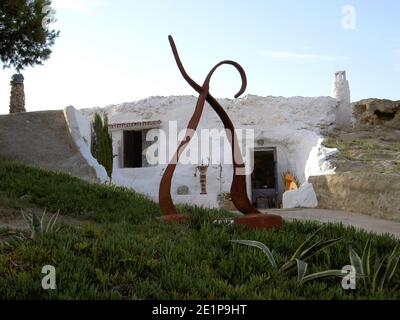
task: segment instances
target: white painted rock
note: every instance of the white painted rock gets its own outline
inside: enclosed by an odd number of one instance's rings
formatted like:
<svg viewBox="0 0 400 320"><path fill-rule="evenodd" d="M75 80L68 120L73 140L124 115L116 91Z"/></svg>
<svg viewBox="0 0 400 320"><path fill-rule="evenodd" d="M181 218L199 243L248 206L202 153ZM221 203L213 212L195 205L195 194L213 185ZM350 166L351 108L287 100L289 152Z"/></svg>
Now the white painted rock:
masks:
<svg viewBox="0 0 400 320"><path fill-rule="evenodd" d="M87 161L88 165L93 168L100 182L104 183L108 181L108 175L105 169L93 156L90 149L91 143L91 124L88 119L83 116L80 111L71 106L64 108L64 115L72 138L84 159Z"/></svg>
<svg viewBox="0 0 400 320"><path fill-rule="evenodd" d="M313 208L317 207L318 203L317 198L315 192L311 183L304 183L299 189L295 190L286 191L283 195L283 208L300 208L298 207L307 208Z"/></svg>

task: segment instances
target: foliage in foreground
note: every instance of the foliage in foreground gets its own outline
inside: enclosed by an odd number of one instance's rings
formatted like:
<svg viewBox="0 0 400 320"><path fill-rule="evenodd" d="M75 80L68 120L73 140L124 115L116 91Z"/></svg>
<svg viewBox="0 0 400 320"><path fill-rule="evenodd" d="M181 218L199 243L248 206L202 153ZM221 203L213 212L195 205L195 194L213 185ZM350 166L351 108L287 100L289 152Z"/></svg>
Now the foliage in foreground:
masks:
<svg viewBox="0 0 400 320"><path fill-rule="evenodd" d="M372 252L372 244L370 240L368 240L365 245L361 258L354 248L350 248L349 253L351 264L356 272L357 273L362 275L365 287L369 290L373 292L377 290L382 291L385 285L389 285L389 284L395 273L400 259L400 246L398 242L390 254L380 257ZM374 264L370 261L374 258Z"/></svg>
<svg viewBox="0 0 400 320"><path fill-rule="evenodd" d="M297 267L297 279L300 285L302 285L309 281L310 281L333 276L340 277L344 276L342 270L329 270L321 271L307 275L308 263L304 260L309 260L320 252L326 250L342 239L338 238L325 240L320 240L314 243L312 242L325 226L318 228L318 229L302 243L299 246L291 257L279 268L278 267L273 254L269 247L262 243L257 241L245 240L232 240L232 242L246 245L250 247L255 247L261 250L267 256L268 260L274 269L277 271L285 273L290 273L296 265Z"/></svg>
<svg viewBox="0 0 400 320"><path fill-rule="evenodd" d="M326 278L299 286L296 276L288 277L286 273L276 272L262 252L249 250L231 243L230 239L253 239L274 248L274 258L278 266L284 265L298 248L319 226L314 223L286 222L282 230L268 231L256 231L213 223L212 218L230 215L226 212L185 207L179 207L182 212L189 212L194 217L190 223L175 224L163 223L156 218L160 215L157 205L144 197L126 189L96 185L91 185L63 174L56 174L23 166L10 162L0 161L0 197L2 192L10 199L7 203L17 208L37 206L46 207L52 212L60 211L60 215L70 215L81 222L80 227L65 225L60 232L44 234L35 241L25 241L12 248L1 243L9 230L0 230L0 299L330 299L399 299L400 271L396 270L389 285L385 285L382 291L371 292L362 281L357 281L357 290L344 290L341 286L341 279ZM310 273L328 269L340 269L349 263L348 249L351 244L355 250L361 250L369 238L374 243L373 248L378 256L390 255L393 247L399 242L388 236L376 236L339 225L328 225L314 237L315 242L342 237L341 241L307 259ZM57 290L46 291L41 288L42 270L43 265L54 265L57 272Z"/></svg>

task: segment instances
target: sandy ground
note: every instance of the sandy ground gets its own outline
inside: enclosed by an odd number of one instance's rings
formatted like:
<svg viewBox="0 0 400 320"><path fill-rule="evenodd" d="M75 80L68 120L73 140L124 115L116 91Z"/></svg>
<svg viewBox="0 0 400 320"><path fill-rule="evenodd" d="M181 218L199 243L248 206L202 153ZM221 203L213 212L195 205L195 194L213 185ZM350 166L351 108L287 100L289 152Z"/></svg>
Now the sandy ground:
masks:
<svg viewBox="0 0 400 320"><path fill-rule="evenodd" d="M379 219L363 214L340 211L321 209L268 209L267 212L280 215L286 220L308 220L321 222L325 223L329 222L334 223L343 223L343 225L352 226L358 229L361 229L378 234L389 234L400 240L400 223L394 221Z"/></svg>

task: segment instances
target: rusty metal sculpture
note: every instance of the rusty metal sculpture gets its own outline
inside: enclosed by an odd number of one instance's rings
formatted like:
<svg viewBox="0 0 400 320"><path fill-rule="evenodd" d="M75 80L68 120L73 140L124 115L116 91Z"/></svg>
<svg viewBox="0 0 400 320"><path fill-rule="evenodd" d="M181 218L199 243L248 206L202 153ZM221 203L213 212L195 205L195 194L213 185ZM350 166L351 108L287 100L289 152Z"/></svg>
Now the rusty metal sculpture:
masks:
<svg viewBox="0 0 400 320"><path fill-rule="evenodd" d="M228 60L223 61L214 66L207 76L202 86L196 83L186 72L181 61L175 44L173 38L169 35L169 41L178 67L183 77L188 83L199 95L195 110L189 122L186 130L185 139L180 143L174 156L171 160L165 171L161 180L159 192L159 202L161 210L164 215L162 219L169 221L177 221L186 219L189 217L177 213L175 205L173 203L171 195L171 184L173 175L180 156L190 141L194 133L197 128L205 105L206 100L217 114L223 123L232 149L233 169L233 176L231 188L231 199L236 208L245 215L234 219L235 224L242 224L254 228L258 228L262 229L282 226L282 219L280 216L268 214L261 214L252 204L247 196L246 185L246 177L243 173L238 175L239 170L244 170L245 165L239 148L238 141L233 124L228 115L219 103L209 92L210 81L213 74L220 66L226 64L234 66L240 74L242 80L242 84L240 90L234 97L237 98L243 94L247 86L247 78L244 70L238 63Z"/></svg>

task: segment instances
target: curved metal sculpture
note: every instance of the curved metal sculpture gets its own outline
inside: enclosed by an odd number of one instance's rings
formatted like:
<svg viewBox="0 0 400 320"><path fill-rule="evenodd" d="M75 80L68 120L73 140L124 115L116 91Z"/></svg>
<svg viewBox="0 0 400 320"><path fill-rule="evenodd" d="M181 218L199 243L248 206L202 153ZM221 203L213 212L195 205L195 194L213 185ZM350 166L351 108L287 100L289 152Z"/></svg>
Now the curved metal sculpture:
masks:
<svg viewBox="0 0 400 320"><path fill-rule="evenodd" d="M238 170L244 170L245 165L243 161L233 123L226 112L218 102L209 92L209 87L211 78L215 71L222 65L226 64L234 66L238 71L241 77L242 83L240 90L235 96L236 99L243 94L247 86L247 78L244 70L238 63L228 60L223 61L214 66L207 76L202 86L196 83L186 72L181 61L175 44L173 38L169 35L169 41L178 67L183 77L188 83L199 95L195 110L189 122L186 130L185 139L180 143L174 156L171 160L165 171L161 180L159 192L159 204L165 220L180 220L188 218L178 214L172 200L171 193L171 186L172 178L181 154L189 143L198 126L204 107L205 101L207 101L217 114L223 123L232 149L233 169L233 176L231 188L231 198L233 203L238 210L247 215L234 219L235 223L247 225L256 228L280 227L282 224L282 217L268 214L261 214L252 204L247 196L246 185L246 177L243 173L238 175Z"/></svg>

